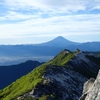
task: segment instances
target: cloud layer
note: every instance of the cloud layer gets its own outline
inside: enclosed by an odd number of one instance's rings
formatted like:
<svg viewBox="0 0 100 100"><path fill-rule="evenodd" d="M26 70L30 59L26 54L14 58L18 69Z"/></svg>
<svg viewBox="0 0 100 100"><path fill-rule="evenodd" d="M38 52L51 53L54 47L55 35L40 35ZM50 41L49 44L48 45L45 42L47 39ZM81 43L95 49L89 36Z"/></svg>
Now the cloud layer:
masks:
<svg viewBox="0 0 100 100"><path fill-rule="evenodd" d="M20 43L33 43L46 41L60 35L64 36L69 39L73 39L73 40L82 42L87 41L99 41L98 36L100 36L100 0L69 0L71 1L65 0L61 1L61 0L18 0L3 0L1 1L0 2L0 11L2 12L0 18L0 43L8 43L6 40L13 40L11 41L9 43L13 42L14 43L19 43L19 39L20 41ZM87 35L88 38L86 40L84 39ZM80 38L80 37L85 37L81 39ZM39 40L35 39L38 38ZM93 38L94 36L95 38L95 39Z"/></svg>
<svg viewBox="0 0 100 100"><path fill-rule="evenodd" d="M43 10L48 10L61 9L61 10L63 9L67 11L68 10L76 11L81 10L86 10L87 8L90 9L100 9L100 0L75 0L77 1L73 0L61 0L63 1L59 0L4 0L5 5L9 6L9 7L14 9L19 8L26 8L30 9L28 8L32 9L32 8L34 9L35 8Z"/></svg>

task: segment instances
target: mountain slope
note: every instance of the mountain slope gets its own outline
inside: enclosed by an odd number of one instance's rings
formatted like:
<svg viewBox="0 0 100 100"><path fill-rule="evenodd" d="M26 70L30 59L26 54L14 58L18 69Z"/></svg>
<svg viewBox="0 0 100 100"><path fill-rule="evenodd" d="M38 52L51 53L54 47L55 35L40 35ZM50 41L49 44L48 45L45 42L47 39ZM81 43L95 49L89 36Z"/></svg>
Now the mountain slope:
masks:
<svg viewBox="0 0 100 100"><path fill-rule="evenodd" d="M26 74L27 74L35 68L41 64L41 63L37 61L33 61L29 60L30 61L26 61L26 62L15 65L7 66L0 66L0 78L2 81L0 83L0 89L1 89L7 86L13 82L17 79Z"/></svg>
<svg viewBox="0 0 100 100"><path fill-rule="evenodd" d="M95 78L100 67L99 63L95 62L95 60L91 58L93 58L93 57L99 60L100 62L100 58L97 57L93 54L89 52L83 52L79 50L77 50L74 52L70 52L70 51L65 49L53 59L50 61L46 63L41 65L33 70L33 71L17 80L18 81L14 82L10 85L4 89L0 91L0 100L11 100L15 98L22 100L24 99L27 100L33 100L34 97L34 99L43 100L47 100L47 98L50 100L79 100L77 99L81 96L82 88L83 83L89 78L93 76ZM86 74L86 69L87 69L89 74ZM95 70L95 71L93 70L94 68Z"/></svg>

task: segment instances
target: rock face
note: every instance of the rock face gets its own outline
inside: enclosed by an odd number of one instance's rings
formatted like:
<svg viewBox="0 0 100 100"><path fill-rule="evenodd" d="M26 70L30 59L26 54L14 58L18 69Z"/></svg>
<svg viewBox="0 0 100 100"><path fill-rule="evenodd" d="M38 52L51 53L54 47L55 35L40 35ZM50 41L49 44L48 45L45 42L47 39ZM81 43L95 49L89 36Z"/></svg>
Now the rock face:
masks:
<svg viewBox="0 0 100 100"><path fill-rule="evenodd" d="M92 78L85 83L84 86L83 93L80 99L81 100L100 100L100 69L97 77L96 80Z"/></svg>
<svg viewBox="0 0 100 100"><path fill-rule="evenodd" d="M55 97L55 98L59 98L61 100L67 100L65 99L70 100L76 100L78 99L81 92L82 86L84 81L88 79L86 78L82 75L70 69L63 68L55 66L51 66L53 67L49 66L51 67L47 70L44 76L44 80L48 80L48 79L50 80L48 84L48 82L44 84L44 85L46 84L49 89L45 89L50 91L48 91L49 93L47 94L54 93ZM81 76L79 77L76 76Z"/></svg>
<svg viewBox="0 0 100 100"><path fill-rule="evenodd" d="M95 76L97 76L98 71L100 68L100 63L95 62L97 61L100 62L100 58L96 57L93 53L89 52L78 51L80 52L76 54L75 57L76 58L74 58L70 61L69 61L67 65L70 66L76 71L82 74L86 77L91 78L91 77L96 78Z"/></svg>
<svg viewBox="0 0 100 100"><path fill-rule="evenodd" d="M60 100L78 100L82 92L81 90L82 90L83 83L88 79L86 78L82 75L70 69L67 69L62 67L62 68L58 66L49 66L49 67L46 71L43 77L43 84L39 84L36 89L35 89L28 93L21 97L20 98L28 97L31 96L36 99L38 97L40 97L44 95L50 95L50 94L54 96L53 97L49 96L47 97L49 98L45 100L57 100L55 99Z"/></svg>

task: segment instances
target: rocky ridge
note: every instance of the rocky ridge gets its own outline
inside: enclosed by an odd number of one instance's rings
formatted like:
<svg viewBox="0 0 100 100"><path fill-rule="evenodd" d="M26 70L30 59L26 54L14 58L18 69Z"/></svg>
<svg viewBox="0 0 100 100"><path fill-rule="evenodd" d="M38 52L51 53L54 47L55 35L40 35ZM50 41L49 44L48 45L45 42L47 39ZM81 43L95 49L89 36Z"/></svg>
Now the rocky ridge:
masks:
<svg viewBox="0 0 100 100"><path fill-rule="evenodd" d="M20 79L14 83L10 86L5 89L6 90L7 88L12 89L12 93L13 91L12 87L13 88L15 88L16 84L18 84L18 87L16 87L21 89L19 90L23 90L24 89L20 86L19 82L23 82L23 80L27 80L26 79L31 77L31 80L29 81L34 82L32 83L28 83L28 86L26 84L26 82L22 85L24 86L22 87L28 88L31 84L33 84L32 88L31 89L26 91L26 93L22 94L20 94L20 96L13 94L16 96L11 99L16 100L24 100L22 99L29 100L66 100L78 100L82 93L83 84L88 80L88 78L92 77L96 77L98 71L100 67L99 63L97 62L96 62L97 60L100 61L100 59L92 53L90 52L85 52L78 50L77 50L74 52L72 52L68 50L64 50L53 59L45 64L42 65L33 70L34 71L30 73L29 76L27 75L21 79ZM1 97L5 99L2 100L7 100L8 96L10 99L11 95L8 93L9 92L10 91L7 92L2 91L4 92L0 92L2 93ZM34 83L36 83L37 80L41 80L34 87ZM40 76L38 78L34 78L39 74L40 74ZM9 94L5 97L4 97L7 93ZM40 73L42 72L40 71L43 71L41 75ZM35 73L35 76L32 74ZM28 87L25 87L25 85L27 86ZM93 59L96 59L96 61L95 60ZM38 72L37 70L38 68ZM44 72L43 70L44 68ZM17 90L16 92L18 92ZM15 91L14 92L15 94ZM29 99L30 98L32 99Z"/></svg>

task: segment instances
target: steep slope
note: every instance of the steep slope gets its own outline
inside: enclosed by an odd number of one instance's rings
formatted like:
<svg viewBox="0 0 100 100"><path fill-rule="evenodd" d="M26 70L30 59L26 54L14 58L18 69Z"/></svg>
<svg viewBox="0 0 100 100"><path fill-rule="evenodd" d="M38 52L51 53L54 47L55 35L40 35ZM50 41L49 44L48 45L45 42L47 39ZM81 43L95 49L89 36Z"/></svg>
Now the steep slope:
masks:
<svg viewBox="0 0 100 100"><path fill-rule="evenodd" d="M92 78L90 79L86 82L85 81L82 97L81 95L80 100L100 100L100 70L99 70L97 78L95 79Z"/></svg>
<svg viewBox="0 0 100 100"><path fill-rule="evenodd" d="M88 78L94 77L95 78L100 67L100 58L97 56L93 54L95 53L90 52L86 52L80 51L79 53L75 55L76 57L72 60L70 62L69 61L67 65L71 66L74 70L82 74Z"/></svg>
<svg viewBox="0 0 100 100"><path fill-rule="evenodd" d="M85 81L89 78L93 76L95 78L100 67L99 63L96 63L94 59L91 60L92 56L93 57L99 60L100 62L100 58L97 57L93 54L89 52L83 52L79 50L77 50L74 52L70 52L70 51L65 49L53 59L50 61L34 69L33 71L17 80L18 81L14 82L10 85L4 89L0 91L0 100L14 100L15 97L18 100L24 100L22 99L28 100L32 100L36 99L41 100L78 100L78 99L81 95L82 91L82 86ZM88 69L88 73L87 72ZM85 74L86 72L87 74ZM94 69L96 70L93 70Z"/></svg>
<svg viewBox="0 0 100 100"><path fill-rule="evenodd" d="M33 61L29 60L30 61L26 61L26 62L15 65L7 66L0 66L0 79L3 81L0 81L0 89L2 89L7 86L9 85L17 79L26 74L27 74L35 68L41 64L43 64L37 61Z"/></svg>

